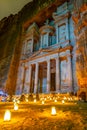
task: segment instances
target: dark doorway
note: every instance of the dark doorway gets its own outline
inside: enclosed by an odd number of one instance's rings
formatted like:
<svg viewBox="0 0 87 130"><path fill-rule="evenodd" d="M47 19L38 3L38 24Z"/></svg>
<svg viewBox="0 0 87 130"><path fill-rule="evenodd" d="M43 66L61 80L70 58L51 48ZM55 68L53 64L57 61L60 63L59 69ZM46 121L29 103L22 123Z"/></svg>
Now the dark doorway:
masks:
<svg viewBox="0 0 87 130"><path fill-rule="evenodd" d="M30 88L30 93L33 93L34 92L34 88L35 78L35 66L33 64L32 69L31 77Z"/></svg>
<svg viewBox="0 0 87 130"><path fill-rule="evenodd" d="M55 91L56 89L56 82L55 77L56 79L56 74L55 73L51 73L51 86L50 91Z"/></svg>
<svg viewBox="0 0 87 130"><path fill-rule="evenodd" d="M86 93L85 92L81 92L80 95L81 99L85 101L86 101Z"/></svg>

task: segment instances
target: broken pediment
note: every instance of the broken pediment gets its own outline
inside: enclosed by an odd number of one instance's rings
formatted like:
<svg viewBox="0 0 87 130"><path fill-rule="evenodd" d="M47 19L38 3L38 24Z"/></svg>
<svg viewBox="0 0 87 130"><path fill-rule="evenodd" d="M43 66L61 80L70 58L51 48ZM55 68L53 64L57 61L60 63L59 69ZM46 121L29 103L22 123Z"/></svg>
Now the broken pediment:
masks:
<svg viewBox="0 0 87 130"><path fill-rule="evenodd" d="M32 30L34 29L38 31L39 29L36 23L35 22L29 26L26 32L27 33L28 33Z"/></svg>
<svg viewBox="0 0 87 130"><path fill-rule="evenodd" d="M39 30L38 26L34 21L34 23L30 25L26 31L25 36L26 37L39 37Z"/></svg>
<svg viewBox="0 0 87 130"><path fill-rule="evenodd" d="M45 55L46 54L50 54L48 53L53 51L53 49L51 49L45 48L47 49L42 49L37 52L36 52L29 57L32 58L33 58Z"/></svg>

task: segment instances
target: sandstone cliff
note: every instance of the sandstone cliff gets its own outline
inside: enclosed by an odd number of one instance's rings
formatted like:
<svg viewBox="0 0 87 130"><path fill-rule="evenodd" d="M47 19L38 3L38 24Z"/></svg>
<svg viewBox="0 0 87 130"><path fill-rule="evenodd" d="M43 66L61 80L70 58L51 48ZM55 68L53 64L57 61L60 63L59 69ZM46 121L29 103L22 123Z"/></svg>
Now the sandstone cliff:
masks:
<svg viewBox="0 0 87 130"><path fill-rule="evenodd" d="M40 25L39 26L43 23L41 22L44 21L45 17L50 17L51 13L55 10L55 7L68 0L60 0L62 1L56 0L33 0L33 2L28 3L19 13L15 15L11 15L7 18L5 18L0 21L0 89L3 89L7 91L11 95L15 93L15 88L16 84L17 74L19 62L21 51L24 28L26 29L28 25L32 23L32 22L36 22ZM43 12L44 15L43 16L41 12ZM50 6L52 3L52 7ZM44 8L45 12L43 10ZM46 7L46 11L45 9Z"/></svg>
<svg viewBox="0 0 87 130"><path fill-rule="evenodd" d="M87 0L79 0L75 1L75 8L73 18L75 24L75 28L76 42L76 56L77 54L76 63L76 69L78 84L80 88L79 91L79 96L82 92L86 92L86 100L87 98Z"/></svg>

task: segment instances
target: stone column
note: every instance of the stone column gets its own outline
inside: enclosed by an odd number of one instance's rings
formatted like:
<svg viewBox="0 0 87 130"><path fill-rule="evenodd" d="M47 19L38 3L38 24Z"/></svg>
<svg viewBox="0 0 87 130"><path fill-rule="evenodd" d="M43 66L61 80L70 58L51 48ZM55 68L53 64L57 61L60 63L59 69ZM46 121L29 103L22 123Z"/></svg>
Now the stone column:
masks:
<svg viewBox="0 0 87 130"><path fill-rule="evenodd" d="M21 81L23 81L24 75L24 71L25 67L23 66L21 66Z"/></svg>
<svg viewBox="0 0 87 130"><path fill-rule="evenodd" d="M34 89L34 93L37 93L38 85L38 71L39 67L38 66L38 62L36 63L35 74L35 82Z"/></svg>
<svg viewBox="0 0 87 130"><path fill-rule="evenodd" d="M50 60L48 60L47 63L47 93L51 92L50 91Z"/></svg>
<svg viewBox="0 0 87 130"><path fill-rule="evenodd" d="M68 79L68 84L70 88L71 89L69 89L71 93L73 91L72 82L72 69L71 56L67 56L67 67Z"/></svg>
<svg viewBox="0 0 87 130"><path fill-rule="evenodd" d="M69 22L67 17L66 22L66 40L69 40Z"/></svg>
<svg viewBox="0 0 87 130"><path fill-rule="evenodd" d="M42 36L43 37L41 34L41 43L40 48L42 48L43 40Z"/></svg>
<svg viewBox="0 0 87 130"><path fill-rule="evenodd" d="M59 36L58 31L58 26L56 24L56 41L57 45L59 41L58 38L59 37L58 34Z"/></svg>
<svg viewBox="0 0 87 130"><path fill-rule="evenodd" d="M56 60L56 91L58 92L60 89L60 66L59 57L57 57Z"/></svg>
<svg viewBox="0 0 87 130"><path fill-rule="evenodd" d="M47 34L47 46L49 46L49 31Z"/></svg>
<svg viewBox="0 0 87 130"><path fill-rule="evenodd" d="M25 72L24 79L25 79L24 82L24 87L23 91L24 93L28 93L28 74L29 76L28 71L29 71L28 67L26 68L24 74Z"/></svg>
<svg viewBox="0 0 87 130"><path fill-rule="evenodd" d="M28 91L30 94L30 89L31 85L30 87L31 83L31 77L32 67L33 66L29 65L29 87Z"/></svg>
<svg viewBox="0 0 87 130"><path fill-rule="evenodd" d="M25 79L25 67L23 65L22 70L21 78L22 88L22 94L24 91Z"/></svg>

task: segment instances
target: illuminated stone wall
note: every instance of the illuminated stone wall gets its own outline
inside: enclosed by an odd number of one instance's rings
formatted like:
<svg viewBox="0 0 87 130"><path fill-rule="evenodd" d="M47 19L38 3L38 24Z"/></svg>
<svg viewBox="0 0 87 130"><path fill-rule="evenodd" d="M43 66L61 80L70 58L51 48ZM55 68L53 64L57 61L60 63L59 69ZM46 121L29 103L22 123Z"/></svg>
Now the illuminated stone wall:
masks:
<svg viewBox="0 0 87 130"><path fill-rule="evenodd" d="M24 47L22 47L23 42L22 41L23 36L22 29L26 28L25 29L33 23L36 22L39 27L41 27L44 23L47 24L49 23L48 18L52 18L53 11L55 15L61 14L63 15L66 11L67 13L67 6L64 6L64 10L63 12L63 7L62 5L59 9L58 7L68 0L60 0L62 1L56 0L33 0L35 1L30 3L22 9L18 14L18 15L13 16L13 15L0 21L0 87L1 89L5 88L5 84L7 89L11 94L14 94L15 92L17 80L17 73L20 80L20 73L18 74L19 71L18 68L21 56L23 59L29 57L29 52L32 52L32 46L28 44L26 47L27 51L26 55L22 56L21 55L21 51L23 51ZM50 34L49 37L50 44L49 42L45 44L45 42L47 39L47 35L43 37L44 41L42 44L44 45L42 46L40 45L40 41L38 41L38 38L36 33L37 41L35 38L34 40L35 44L34 45L34 50L36 53L39 49L47 47L54 45L56 47L53 48L56 48L60 46L60 48L62 48L66 47L69 43L72 47L73 48L71 52L72 60L72 79L72 83L74 91L76 93L78 89L77 80L78 77L78 82L79 86L83 86L83 88L86 84L86 79L87 75L86 74L87 70L86 65L87 67L87 53L86 55L87 50L86 49L87 45L86 41L87 37L86 38L87 29L86 31L87 22L87 18L86 11L87 7L84 3L84 6L82 6L84 2L86 4L86 0L71 0L68 4L68 9L70 13L70 16L67 22L68 23L67 25L68 29L66 31L65 24L62 25L64 26L60 26L64 20L61 20L60 25L56 24L55 25L53 21L54 20L50 21L50 26L52 26L59 32L59 36L55 31L54 35ZM20 94L22 91L22 87L25 87L19 84L20 88L19 86ZM61 44L66 38L70 42L65 42ZM75 28L74 30L73 24L73 19L75 24ZM60 45L56 46L55 45L55 43L60 43ZM27 41L28 43L32 43L34 41ZM76 49L77 51L77 62L76 59ZM73 7L75 11L74 15L73 12ZM77 63L77 72L76 69L76 64L74 63ZM30 85L28 83L25 88ZM75 35L74 37L74 32L75 30ZM77 46L74 44L77 43ZM76 75L76 71L77 73L77 78ZM58 36L57 38L56 40L56 36ZM75 42L75 38L76 36L76 40ZM64 69L64 73L65 75L65 71ZM62 54L63 53L59 54L62 55ZM25 80L21 81L24 82L24 81ZM42 52L45 53L47 52ZM64 65L65 67L65 62ZM72 17L72 13L73 17Z"/></svg>
<svg viewBox="0 0 87 130"><path fill-rule="evenodd" d="M76 48L74 32L74 27L72 17L72 12L74 7L72 3L70 2L66 2L60 6L57 7L55 12L52 12L52 15L50 19L47 17L45 17L45 23L44 21L40 27L39 26L39 25L34 22L27 27L27 30L25 30L25 34L23 42L22 52L20 62L19 71L22 65L23 66L23 70L25 70L24 75L21 80L20 77L20 70L18 74L18 79L16 89L16 94L26 93L30 93L30 89L32 86L30 82L32 82L32 80L30 81L31 80L26 81L25 78L27 75L30 76L27 78L31 79L33 75L29 75L27 73L26 68L28 69L33 66L35 66L35 69L37 68L37 62L38 64L38 73L37 70L35 70L34 71L35 73L33 74L37 73L37 77L35 77L35 75L34 74L33 91L31 92L36 93L35 86L38 90L39 86L38 80L40 80L38 75L39 71L39 65L43 64L43 62L46 62L47 64L45 70L46 68L46 77L39 77L42 78L42 86L41 84L43 91L41 92L49 93L51 90L51 80L50 82L51 73L55 73L56 76L56 85L53 86L56 86L56 87L52 89L56 91L54 92L62 92L60 93L68 92L72 92L76 93L78 89L76 75ZM51 60L57 61L53 67L53 64ZM58 68L57 64L58 66L57 60L54 59L58 59L59 64L59 68ZM50 68L54 67L54 70ZM37 83L36 85L36 80L37 79ZM57 86L58 84L59 81L59 86ZM58 71L59 71L57 74L56 73ZM21 73L23 72L22 70ZM57 51L58 49L58 53ZM46 57L45 55L46 53ZM59 76L58 74L59 72ZM21 91L20 89L21 87Z"/></svg>
<svg viewBox="0 0 87 130"><path fill-rule="evenodd" d="M87 98L87 1L85 0L77 0L76 4L75 2L75 7L74 11L73 18L75 25L75 30L74 30L76 38L76 69L77 79L79 87L79 90L78 95L81 95L82 92L86 92L86 100Z"/></svg>

